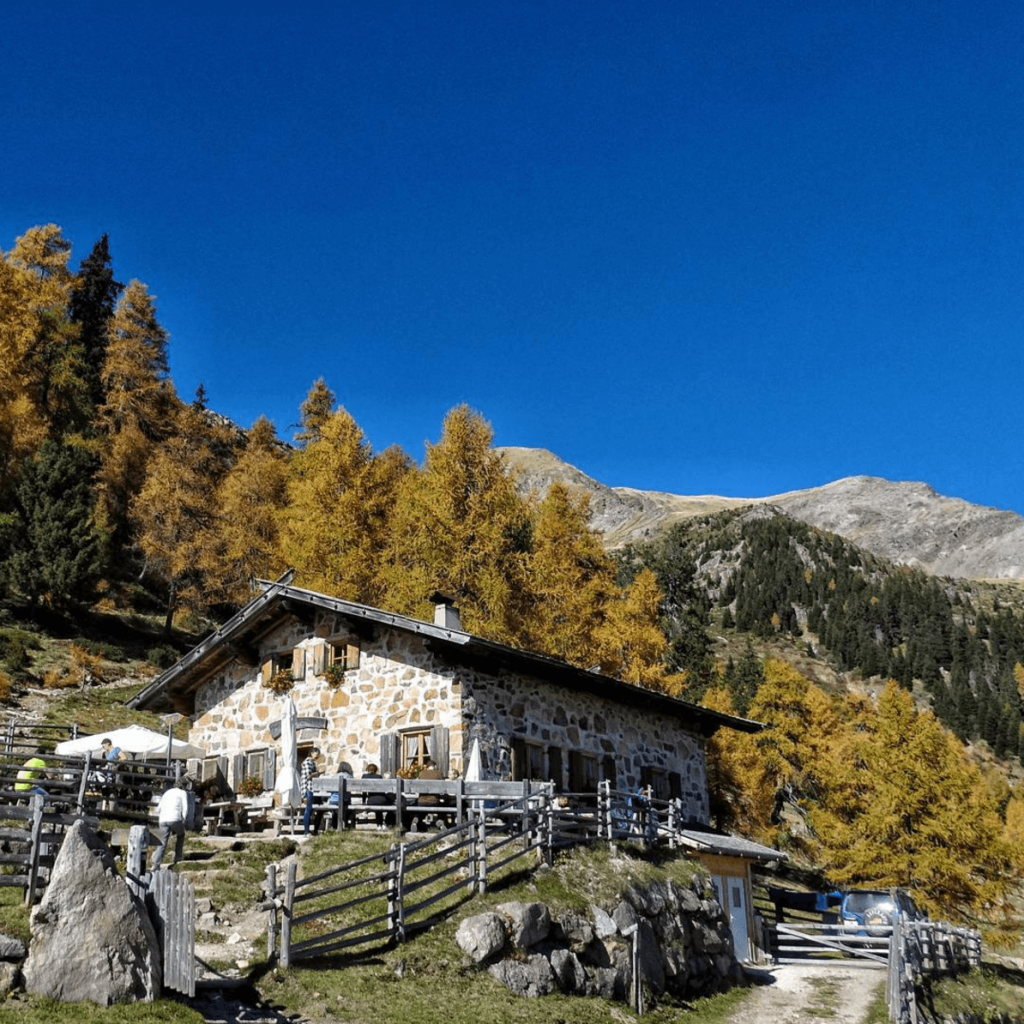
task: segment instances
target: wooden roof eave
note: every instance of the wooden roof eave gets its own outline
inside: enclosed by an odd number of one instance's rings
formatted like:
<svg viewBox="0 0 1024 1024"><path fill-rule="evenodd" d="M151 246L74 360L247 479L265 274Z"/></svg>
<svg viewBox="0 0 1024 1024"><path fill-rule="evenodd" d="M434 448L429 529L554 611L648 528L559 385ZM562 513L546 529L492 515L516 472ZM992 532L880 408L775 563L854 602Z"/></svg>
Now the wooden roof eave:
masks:
<svg viewBox="0 0 1024 1024"><path fill-rule="evenodd" d="M595 672L580 669L554 657L518 649L460 631L280 583L268 584L268 588L127 703L131 708L166 702L170 695L164 691L180 692L180 680L185 680L189 693L233 659L219 658L212 666L208 660L219 648L229 644L250 645L280 622L281 611L301 617L308 608L330 611L355 623L388 626L425 637L428 644L441 648L447 656L465 662L496 666L545 678L556 685L601 696L618 703L653 710L689 722L698 733L708 738L722 725L749 734L763 730L762 723L725 714Z"/></svg>

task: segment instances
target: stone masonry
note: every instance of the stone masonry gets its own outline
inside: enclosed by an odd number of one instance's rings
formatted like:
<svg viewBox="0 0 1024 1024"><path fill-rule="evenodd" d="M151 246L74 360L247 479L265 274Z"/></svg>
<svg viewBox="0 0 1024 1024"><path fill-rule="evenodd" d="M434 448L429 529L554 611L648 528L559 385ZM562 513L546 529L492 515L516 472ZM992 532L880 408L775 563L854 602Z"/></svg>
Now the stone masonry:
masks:
<svg viewBox="0 0 1024 1024"><path fill-rule="evenodd" d="M293 619L267 634L261 641L261 657L296 648L306 651L305 674L290 691L300 717L325 717L327 730L300 736L322 749L322 763L328 771L347 760L358 777L369 762L379 762L382 734L440 726L449 730L449 772L462 769L474 739L479 739L486 778L509 778L513 738L543 747L545 775L557 766L546 756L551 747L587 754L601 764L614 761L617 787L631 789L640 784L644 768L679 775L684 817L707 823L708 808L703 741L682 721L530 677L508 673L493 674L448 663L419 636L377 625L369 638L359 639L360 659L336 688L314 673L316 645L347 640L342 620L322 611L311 628ZM228 755L275 746L268 726L282 716L285 698L263 686L260 669L235 663L228 671L202 685L196 693L196 713L189 739L211 753ZM559 788L567 786L567 761L563 761Z"/></svg>

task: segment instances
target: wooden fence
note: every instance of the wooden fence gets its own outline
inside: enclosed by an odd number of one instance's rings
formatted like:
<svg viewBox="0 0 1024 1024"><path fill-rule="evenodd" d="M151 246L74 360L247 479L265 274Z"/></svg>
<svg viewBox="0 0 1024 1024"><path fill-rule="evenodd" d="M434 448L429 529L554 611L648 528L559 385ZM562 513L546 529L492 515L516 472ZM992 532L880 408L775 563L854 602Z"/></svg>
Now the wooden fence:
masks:
<svg viewBox="0 0 1024 1024"><path fill-rule="evenodd" d="M601 782L596 791L555 794L551 782L522 781L518 782L449 780L361 779L337 775L313 779L315 814L325 818L331 827L342 829L378 821L412 831L441 822L451 825L464 823L482 807L489 810L499 803L546 794L557 813L552 823L555 845L602 839L633 839L677 845L684 823L680 800L656 799L649 788L632 792L613 789L608 782Z"/></svg>
<svg viewBox="0 0 1024 1024"><path fill-rule="evenodd" d="M957 973L978 966L981 961L981 937L977 931L954 927L942 922L900 920L894 928L889 941L886 995L890 1020L896 1024L918 1024L916 988L922 979L929 976Z"/></svg>
<svg viewBox="0 0 1024 1024"><path fill-rule="evenodd" d="M94 830L99 828L101 818L124 824L151 823L157 796L162 792L167 780L181 777L180 761L169 768L162 762L128 761L111 762L94 760L89 756L64 757L50 752L37 753L38 747L24 745L24 738L8 729L0 759L0 886L23 886L26 904L32 905L41 896L67 829L78 819L85 819ZM41 761L30 768L25 765L29 759Z"/></svg>
<svg viewBox="0 0 1024 1024"><path fill-rule="evenodd" d="M298 879L294 862L289 864L283 884L278 880L276 865L269 866L266 881L268 920L268 957L278 955L284 967L294 960L322 957L354 946L404 941L411 933L430 926L440 914L448 913L476 893L486 891L488 874L529 855L539 856L551 847L549 790L528 793L513 802L481 801L462 822L415 841L392 844L387 853L358 859L305 879Z"/></svg>

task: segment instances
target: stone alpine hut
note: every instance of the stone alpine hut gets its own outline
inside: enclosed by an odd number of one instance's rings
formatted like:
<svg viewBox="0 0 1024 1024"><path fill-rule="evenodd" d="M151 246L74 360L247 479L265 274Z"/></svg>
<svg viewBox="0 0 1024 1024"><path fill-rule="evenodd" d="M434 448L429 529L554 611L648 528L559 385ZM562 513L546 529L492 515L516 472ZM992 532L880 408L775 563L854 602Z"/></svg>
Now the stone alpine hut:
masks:
<svg viewBox="0 0 1024 1024"><path fill-rule="evenodd" d="M299 745L319 747L329 768L347 761L358 776L370 761L392 775L432 757L445 777L463 771L474 740L479 741L483 778L552 780L557 790L590 792L605 778L621 790L650 785L656 797L681 799L684 818L703 825L710 820L703 741L722 726L755 733L760 724L720 713L541 655L465 633L452 603L438 594L433 624L280 583L271 584L227 622L132 699L131 706L159 712L178 712L191 719L190 741L229 761L227 782L236 787L244 776L258 775L272 781L285 691L293 698L299 715Z"/></svg>

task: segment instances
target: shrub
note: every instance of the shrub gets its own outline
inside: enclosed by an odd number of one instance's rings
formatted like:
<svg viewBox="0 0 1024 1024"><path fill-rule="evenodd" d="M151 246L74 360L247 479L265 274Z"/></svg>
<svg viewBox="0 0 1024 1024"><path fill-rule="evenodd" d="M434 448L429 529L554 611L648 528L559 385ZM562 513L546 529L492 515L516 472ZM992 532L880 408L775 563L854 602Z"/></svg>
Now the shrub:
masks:
<svg viewBox="0 0 1024 1024"><path fill-rule="evenodd" d="M166 644L149 648L146 652L146 657L147 661L161 668L167 668L174 664L179 658L179 653L172 645Z"/></svg>
<svg viewBox="0 0 1024 1024"><path fill-rule="evenodd" d="M0 700L5 702L10 699L11 694L12 682L11 678L0 668Z"/></svg>
<svg viewBox="0 0 1024 1024"><path fill-rule="evenodd" d="M14 627L0 628L0 661L8 671L16 672L27 669L30 664L29 650L40 649L40 643L34 635L23 630Z"/></svg>

